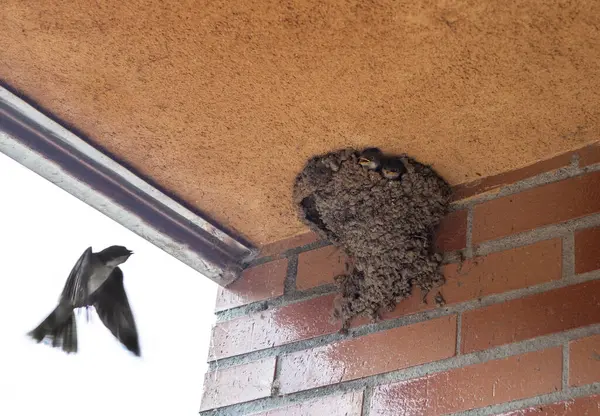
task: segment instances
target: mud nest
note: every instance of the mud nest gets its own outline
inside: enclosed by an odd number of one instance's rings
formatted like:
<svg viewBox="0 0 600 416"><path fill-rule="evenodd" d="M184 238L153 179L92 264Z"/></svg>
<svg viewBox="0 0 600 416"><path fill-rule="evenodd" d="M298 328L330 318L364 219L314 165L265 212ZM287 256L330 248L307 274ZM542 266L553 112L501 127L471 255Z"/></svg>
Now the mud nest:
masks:
<svg viewBox="0 0 600 416"><path fill-rule="evenodd" d="M401 301L410 295L414 286L418 286L425 294L445 282L440 270L442 256L435 252L433 238L436 228L448 210L451 188L433 169L405 155L380 157L400 166L401 176L394 180L387 179L380 167L366 167L358 162L364 154L352 149L345 149L311 158L296 179L293 192L294 203L303 222L325 239L342 248L351 260L348 274L336 277L339 292L334 305L334 316L342 321L342 331L347 330L353 318L364 315L376 321L383 312L392 310Z"/></svg>

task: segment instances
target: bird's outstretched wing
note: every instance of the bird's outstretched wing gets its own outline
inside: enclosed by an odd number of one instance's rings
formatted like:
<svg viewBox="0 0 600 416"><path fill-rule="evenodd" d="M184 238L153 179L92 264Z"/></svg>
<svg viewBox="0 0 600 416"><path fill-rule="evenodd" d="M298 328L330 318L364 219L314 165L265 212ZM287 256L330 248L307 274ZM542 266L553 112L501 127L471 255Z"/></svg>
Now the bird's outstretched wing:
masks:
<svg viewBox="0 0 600 416"><path fill-rule="evenodd" d="M140 356L140 348L137 330L135 322L123 284L123 274L120 268L116 267L106 281L92 296L93 304L100 318L104 324L111 332L126 348L137 356Z"/></svg>
<svg viewBox="0 0 600 416"><path fill-rule="evenodd" d="M91 275L90 270L92 263L92 248L88 247L80 257L72 269L66 282L61 295L61 299L68 299L73 305L77 305L87 300L88 282Z"/></svg>

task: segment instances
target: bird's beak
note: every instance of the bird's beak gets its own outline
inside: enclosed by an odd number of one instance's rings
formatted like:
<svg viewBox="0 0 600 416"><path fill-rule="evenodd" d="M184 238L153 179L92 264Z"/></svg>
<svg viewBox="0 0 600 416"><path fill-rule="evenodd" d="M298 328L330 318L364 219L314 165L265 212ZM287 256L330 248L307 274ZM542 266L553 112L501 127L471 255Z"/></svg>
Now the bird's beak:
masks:
<svg viewBox="0 0 600 416"><path fill-rule="evenodd" d="M129 254L130 256L135 253L133 251L129 251Z"/></svg>
<svg viewBox="0 0 600 416"><path fill-rule="evenodd" d="M368 165L370 162L371 161L365 158L359 158L359 164L365 166L363 165Z"/></svg>

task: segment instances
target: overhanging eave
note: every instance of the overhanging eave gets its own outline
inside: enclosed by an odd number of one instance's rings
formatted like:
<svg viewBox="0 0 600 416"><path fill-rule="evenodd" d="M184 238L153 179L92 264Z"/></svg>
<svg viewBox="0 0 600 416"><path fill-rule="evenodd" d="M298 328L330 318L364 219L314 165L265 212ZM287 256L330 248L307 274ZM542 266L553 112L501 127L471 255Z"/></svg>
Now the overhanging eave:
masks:
<svg viewBox="0 0 600 416"><path fill-rule="evenodd" d="M0 87L0 151L89 205L106 215L222 286L226 286L238 278L246 262L252 259L254 250L227 233L221 228L189 210L80 138L43 114L4 88Z"/></svg>

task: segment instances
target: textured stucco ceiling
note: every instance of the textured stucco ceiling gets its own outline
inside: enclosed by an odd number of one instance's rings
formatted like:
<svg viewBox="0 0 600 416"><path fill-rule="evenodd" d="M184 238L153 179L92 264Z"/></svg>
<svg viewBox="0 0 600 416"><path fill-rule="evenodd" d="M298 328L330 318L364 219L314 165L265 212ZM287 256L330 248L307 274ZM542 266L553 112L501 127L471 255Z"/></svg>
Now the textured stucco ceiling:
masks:
<svg viewBox="0 0 600 416"><path fill-rule="evenodd" d="M600 138L600 1L365 1L271 0L230 2L218 1L41 1L3 0L0 13L0 80L84 133L91 140L192 205L260 245L304 230L294 215L290 200L292 180L309 156L338 147L376 145L387 151L406 152L433 165L454 184L520 167Z"/></svg>

